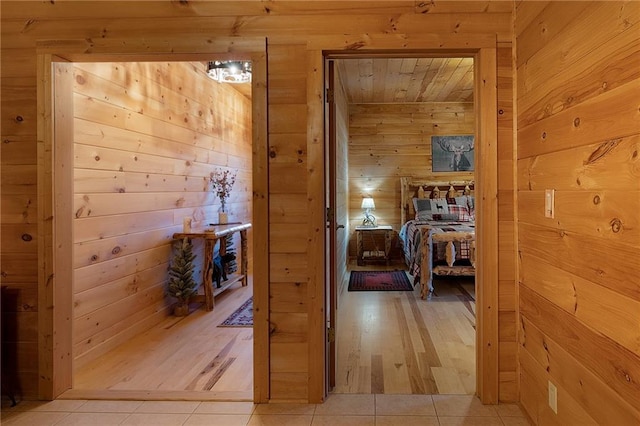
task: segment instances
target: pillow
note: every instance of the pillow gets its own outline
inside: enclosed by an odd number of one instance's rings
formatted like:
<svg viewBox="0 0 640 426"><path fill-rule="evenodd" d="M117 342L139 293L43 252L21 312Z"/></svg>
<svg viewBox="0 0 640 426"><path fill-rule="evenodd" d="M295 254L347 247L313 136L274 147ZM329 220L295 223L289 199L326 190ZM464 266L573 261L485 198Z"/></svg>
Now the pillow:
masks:
<svg viewBox="0 0 640 426"><path fill-rule="evenodd" d="M432 204L430 199L420 198L413 198L414 209L416 213L423 211L427 211L431 212L432 208Z"/></svg>
<svg viewBox="0 0 640 426"><path fill-rule="evenodd" d="M450 218L444 219L442 215L449 215L449 207L446 199L429 199L413 198L414 209L416 213L414 218L417 220L457 220L457 215L454 215ZM438 218L434 217L438 214Z"/></svg>
<svg viewBox="0 0 640 426"><path fill-rule="evenodd" d="M431 209L432 209L434 213L442 214L446 214L449 213L449 206L446 199L432 199L432 205Z"/></svg>
<svg viewBox="0 0 640 426"><path fill-rule="evenodd" d="M449 212L457 218L454 220L463 221L471 221L472 219L468 209L466 206L458 205L450 205L449 208Z"/></svg>
<svg viewBox="0 0 640 426"><path fill-rule="evenodd" d="M434 220L433 219L433 213L429 210L424 210L422 211L417 211L415 216L415 220L422 221Z"/></svg>
<svg viewBox="0 0 640 426"><path fill-rule="evenodd" d="M459 217L455 214L451 213L446 213L444 214L433 214L433 220L450 221L457 221Z"/></svg>
<svg viewBox="0 0 640 426"><path fill-rule="evenodd" d="M456 204L462 206L466 206L468 210L470 215L473 216L475 208L474 200L474 196L461 196L459 197L455 197Z"/></svg>
<svg viewBox="0 0 640 426"><path fill-rule="evenodd" d="M417 213L415 219L419 221L458 221L458 214L446 213L443 214L439 213L434 213L430 211L422 211Z"/></svg>

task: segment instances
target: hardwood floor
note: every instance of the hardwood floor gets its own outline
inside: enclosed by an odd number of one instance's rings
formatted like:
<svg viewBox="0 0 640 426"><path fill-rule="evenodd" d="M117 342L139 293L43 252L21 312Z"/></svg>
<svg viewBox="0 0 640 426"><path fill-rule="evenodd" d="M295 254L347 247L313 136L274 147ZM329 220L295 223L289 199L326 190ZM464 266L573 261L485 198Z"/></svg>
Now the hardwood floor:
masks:
<svg viewBox="0 0 640 426"><path fill-rule="evenodd" d="M338 314L338 355L335 393L416 394L473 394L475 390L475 297L473 278L438 279L435 283L436 293L431 300L420 300L418 287L410 292L348 292L345 286L339 297ZM249 286L244 288L238 284L216 298L215 310L208 312L195 303L190 315L183 318L170 316L160 324L75 372L73 390L66 393L63 398L223 400L251 401L253 397L253 328L218 327L232 312L252 295L250 279ZM357 267L351 269L370 270L387 268L382 266Z"/></svg>
<svg viewBox="0 0 640 426"><path fill-rule="evenodd" d="M337 354L337 372L335 393L416 394L475 394L475 288L473 278L457 277L437 278L434 284L437 293L429 300L421 300L419 287L407 292L348 292L346 284L338 299ZM386 269L374 266L354 269Z"/></svg>
<svg viewBox="0 0 640 426"><path fill-rule="evenodd" d="M209 312L199 304L192 304L192 312L186 317L168 317L158 325L115 349L75 372L74 377L73 391L67 393L65 397L117 398L122 397L153 399L240 400L253 401L253 327L218 327L229 315L252 295L252 280L249 276L249 285L243 288L239 282L215 298L215 309ZM180 396L175 395L175 391L180 391Z"/></svg>

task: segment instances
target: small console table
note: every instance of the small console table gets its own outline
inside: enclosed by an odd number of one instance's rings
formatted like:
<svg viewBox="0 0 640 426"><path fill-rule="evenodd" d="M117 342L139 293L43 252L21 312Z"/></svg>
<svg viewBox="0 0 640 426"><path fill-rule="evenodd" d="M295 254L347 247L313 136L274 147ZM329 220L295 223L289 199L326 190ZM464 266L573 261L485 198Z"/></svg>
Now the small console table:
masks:
<svg viewBox="0 0 640 426"><path fill-rule="evenodd" d="M208 311L214 310L214 297L222 292L235 283L241 280L242 286L247 286L247 268L248 264L247 253L247 231L251 226L250 222L242 224L233 224L212 226L200 229L194 229L189 232L180 232L172 234L174 239L181 239L185 238L194 239L204 239L203 250L203 256L204 260L203 267L202 284L204 288L204 295L199 295L193 298L194 301L203 301ZM226 281L221 282L221 287L214 289L212 279L214 265L213 264L213 254L215 245L218 240L220 241L219 253L222 257L226 252L226 236L234 233L239 231L241 238L241 243L240 254L241 258L240 265L240 274L234 274L228 277Z"/></svg>

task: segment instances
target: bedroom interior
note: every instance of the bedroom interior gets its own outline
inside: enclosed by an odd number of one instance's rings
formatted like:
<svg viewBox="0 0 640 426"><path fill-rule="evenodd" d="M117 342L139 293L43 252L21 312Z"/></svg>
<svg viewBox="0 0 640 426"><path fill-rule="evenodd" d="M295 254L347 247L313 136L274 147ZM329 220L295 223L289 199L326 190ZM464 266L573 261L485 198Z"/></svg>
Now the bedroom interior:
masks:
<svg viewBox="0 0 640 426"><path fill-rule="evenodd" d="M54 172L62 156L66 167L74 151L54 149L53 139L73 140L65 126L53 126L56 111L72 117L63 98L53 111L51 64L55 63L60 76L69 75L68 63L110 61L200 62L238 52L250 54L259 83L253 86L252 98L262 100L252 110L254 130L252 189L245 198L252 209L253 256L255 312L253 397L258 415L282 401L297 401L318 413L346 414L327 397L327 379L325 309L324 181L322 62L326 54L352 52L453 53L472 53L478 61L477 85L476 198L479 213L476 243L481 244L475 277L483 281L476 296L478 365L475 402L494 414L504 402L517 403L534 425L597 424L637 425L640 421L640 352L638 348L639 275L628 272L640 270L638 213L640 206L638 100L640 96L640 1L435 1L391 0L313 2L269 0L227 1L32 2L0 1L2 114L1 177L2 381L12 383L27 407L40 398L45 411L26 413L52 419L68 414L53 411L79 402L59 399L71 388L72 350L70 297L61 298L59 291L70 292L71 276L56 268L57 259L70 265L70 240L58 240L61 217L74 217L74 194L54 191L55 183L74 174L69 166ZM386 187L366 186L366 182L381 183L376 173L389 167L397 153L392 149L380 157L369 151L372 129L397 127L375 122L354 110L353 144L360 152L353 162L376 161L369 172L354 164L361 185L352 189L343 175L346 197L340 207L351 220L340 233L342 253L354 260L358 251L353 229L362 223L361 200L367 193L376 201L375 220L399 233L400 219L399 179L414 173L396 174ZM114 244L103 252L122 259L131 245ZM368 313L398 320L399 306ZM167 226L180 230L184 214L176 214ZM376 395L365 395L377 403L365 414L379 418ZM546 193L554 194L554 209L545 208ZM549 393L557 396L557 413L549 403ZM128 203L102 203L103 207L118 208ZM415 307L427 305L417 293ZM392 245L393 260L403 255ZM187 157L175 162L184 168ZM453 419L431 419L449 424Z"/></svg>
<svg viewBox="0 0 640 426"><path fill-rule="evenodd" d="M337 73L333 96L337 105L336 147L347 167L343 191L337 190L345 199L349 239L348 272L343 278L338 292L337 367L335 393L358 393L473 394L475 390L475 311L474 268L468 265L462 274L458 263L448 272L433 300L427 301L422 289L431 287L431 283L421 282L419 273L402 251L408 246L400 240L402 226L415 215L412 198L432 198L433 182L442 186L444 200L459 196L472 196L474 168L433 170L432 136L455 135L471 135L475 134L474 105L473 57L365 57L357 58L335 60ZM346 288L351 271L406 270L415 286L413 292L351 292ZM407 211L406 202L411 203L411 212ZM375 219L369 211L375 207ZM392 351L388 347L405 348Z"/></svg>

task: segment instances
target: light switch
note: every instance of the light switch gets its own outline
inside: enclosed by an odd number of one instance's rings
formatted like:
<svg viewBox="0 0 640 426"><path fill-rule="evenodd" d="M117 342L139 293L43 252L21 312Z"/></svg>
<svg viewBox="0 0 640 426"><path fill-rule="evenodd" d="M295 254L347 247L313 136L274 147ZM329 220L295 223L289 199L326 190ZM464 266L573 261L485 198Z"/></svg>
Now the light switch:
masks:
<svg viewBox="0 0 640 426"><path fill-rule="evenodd" d="M545 217L550 218L554 218L555 190L553 189L548 189L546 190L545 191Z"/></svg>

